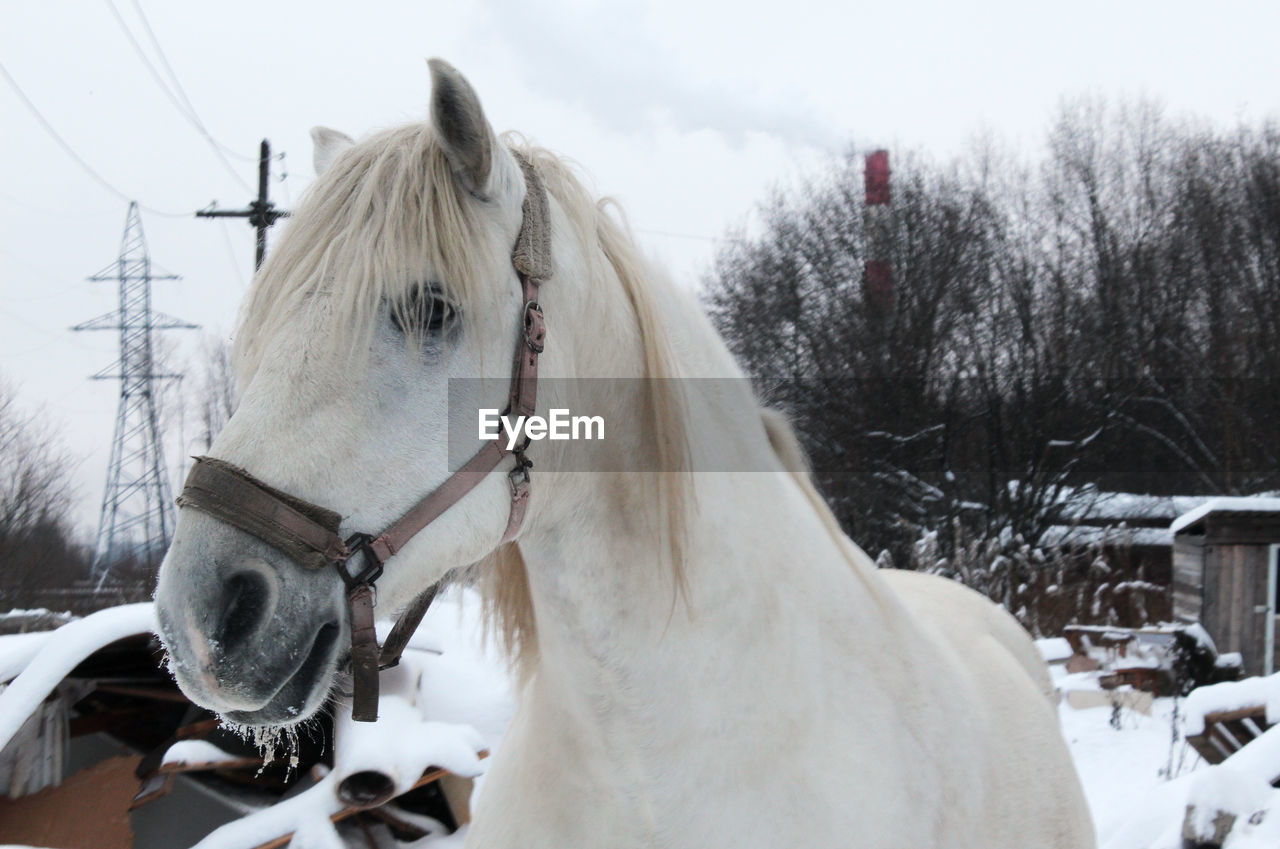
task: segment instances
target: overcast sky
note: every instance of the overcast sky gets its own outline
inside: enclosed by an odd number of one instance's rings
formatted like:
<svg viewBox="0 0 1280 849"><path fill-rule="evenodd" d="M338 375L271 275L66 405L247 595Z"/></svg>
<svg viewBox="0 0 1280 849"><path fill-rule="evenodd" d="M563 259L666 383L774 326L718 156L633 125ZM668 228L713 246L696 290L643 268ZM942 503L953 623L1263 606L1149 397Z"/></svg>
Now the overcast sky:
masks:
<svg viewBox="0 0 1280 849"><path fill-rule="evenodd" d="M960 152L976 134L987 133L1034 153L1060 97L1084 94L1159 97L1173 114L1193 113L1225 126L1280 116L1280 2L1246 2L934 2L911 0L875 3L660 0L643 4L581 0L550 2L318 2L127 0L5 0L0 6L0 63L59 135L114 191L88 174L49 134L5 80L0 83L0 371L28 410L42 406L77 460L78 520L92 534L105 474L119 387L86 379L117 358L113 333L68 333L67 327L115 308L115 289L83 280L116 259L128 197L139 200L154 263L184 279L155 285L155 306L206 328L178 334L179 356L192 356L200 333L229 334L252 267L252 233L245 223L195 220L190 213L215 199L225 206L243 207L256 180L256 144L267 136L281 153L273 195L287 207L312 178L309 127L323 123L354 135L424 117L429 92L425 58L445 57L471 79L496 130L513 129L582 163L600 192L618 196L649 251L666 261L680 282L695 286L725 228L742 225L771 186L793 182L853 145L915 147L940 158ZM185 95L210 135L232 152L220 156L179 107ZM185 91L167 96L155 78L167 79L165 58ZM176 440L167 449L176 476L182 453ZM181 429L190 444L199 432L190 416Z"/></svg>

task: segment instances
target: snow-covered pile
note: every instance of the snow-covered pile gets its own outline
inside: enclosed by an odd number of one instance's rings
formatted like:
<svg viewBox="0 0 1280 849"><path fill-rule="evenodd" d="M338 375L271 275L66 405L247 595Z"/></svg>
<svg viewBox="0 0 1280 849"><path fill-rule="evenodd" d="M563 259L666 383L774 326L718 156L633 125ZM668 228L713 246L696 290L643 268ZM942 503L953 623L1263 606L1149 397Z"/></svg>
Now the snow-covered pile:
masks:
<svg viewBox="0 0 1280 849"><path fill-rule="evenodd" d="M1066 662L1074 653L1068 640L1063 637L1036 639L1036 646L1043 660L1049 664Z"/></svg>
<svg viewBox="0 0 1280 849"><path fill-rule="evenodd" d="M0 671L9 671L0 680L5 680L20 670L0 695L0 751L5 746L27 719L72 669L98 649L129 636L154 631L154 612L151 603L140 603L103 610L50 632L5 636L0 644Z"/></svg>
<svg viewBox="0 0 1280 849"><path fill-rule="evenodd" d="M69 612L57 612L44 608L22 609L17 608L4 612L0 612L0 635L7 635L52 630L78 618Z"/></svg>
<svg viewBox="0 0 1280 849"><path fill-rule="evenodd" d="M345 846L329 818L344 807L337 794L343 780L358 772L377 772L390 778L397 794L407 791L429 766L441 767L461 776L479 776L485 766L478 753L497 748L514 707L505 663L484 643L479 598L473 591L452 589L437 600L412 640L399 666L381 674L378 719L375 723L352 722L348 705L335 708L334 769L309 789L276 805L223 826L201 841L195 849L249 849L283 833L295 832L294 849L341 849ZM462 834L445 837L442 830L413 845L418 849L438 849L461 844ZM379 624L380 638L387 628Z"/></svg>
<svg viewBox="0 0 1280 849"><path fill-rule="evenodd" d="M377 723L351 722L349 706L335 705L334 768L311 787L290 798L219 828L199 843L200 849L248 849L296 830L294 849L338 849L344 845L329 818L345 807L337 792L342 780L356 772L373 771L389 777L397 795L411 787L428 767L441 767L462 776L478 776L482 770L481 751L496 749L514 708L506 664L484 644L480 600L473 591L454 588L438 599L411 642L398 668L383 674ZM0 636L0 683L13 679L0 693L0 749L76 665L99 649L126 636L155 631L153 605L135 604L104 610L49 632ZM166 764L211 763L232 757L206 741L190 740L176 743L163 758ZM461 845L458 837L428 837L418 845L425 848Z"/></svg>
<svg viewBox="0 0 1280 849"><path fill-rule="evenodd" d="M1274 725L1280 724L1280 672L1270 676L1261 678L1249 678L1241 681L1227 682L1198 688L1188 696L1185 704L1186 722L1186 732L1190 737L1204 732L1204 718L1207 714L1238 710L1250 707L1265 707L1267 723Z"/></svg>

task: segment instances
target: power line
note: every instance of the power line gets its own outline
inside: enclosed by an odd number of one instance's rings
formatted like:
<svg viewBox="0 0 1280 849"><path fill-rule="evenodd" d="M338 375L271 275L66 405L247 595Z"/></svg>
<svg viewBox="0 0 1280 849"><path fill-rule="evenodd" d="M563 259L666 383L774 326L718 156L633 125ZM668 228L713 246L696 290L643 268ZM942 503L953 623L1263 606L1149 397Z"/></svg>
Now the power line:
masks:
<svg viewBox="0 0 1280 849"><path fill-rule="evenodd" d="M66 142L25 93L4 65L0 62L0 72L27 109L38 121L59 146L91 177L110 193L127 202L135 202L131 196L117 188L98 172ZM139 207L152 214L164 217L177 218L185 218L188 214L163 211L140 203Z"/></svg>
<svg viewBox="0 0 1280 849"><path fill-rule="evenodd" d="M226 158L219 146L194 111L183 105L165 82L140 45L112 0L103 0L134 51L156 83L170 102L209 142L212 150L235 180L247 191L251 190L249 185L239 174Z"/></svg>
<svg viewBox="0 0 1280 849"><path fill-rule="evenodd" d="M224 144L209 133L168 59L167 55L159 41L139 0L132 0L135 9L151 43L159 57L170 79L182 100L206 137L211 142L224 152L244 162L255 162L257 158L242 153Z"/></svg>
<svg viewBox="0 0 1280 849"><path fill-rule="evenodd" d="M10 203L36 213L56 218L73 219L80 219L99 218L118 215L118 210L97 212L80 210L75 211L59 210L50 209L4 192L0 190L0 203Z"/></svg>
<svg viewBox="0 0 1280 849"><path fill-rule="evenodd" d="M226 249L228 258L239 281L240 287L242 291L248 286L235 255L235 251L231 241L231 235L225 221L220 221L223 238L223 242Z"/></svg>
<svg viewBox="0 0 1280 849"><path fill-rule="evenodd" d="M709 242L717 242L716 238L708 236L682 233L646 228L633 228L635 232L668 237Z"/></svg>

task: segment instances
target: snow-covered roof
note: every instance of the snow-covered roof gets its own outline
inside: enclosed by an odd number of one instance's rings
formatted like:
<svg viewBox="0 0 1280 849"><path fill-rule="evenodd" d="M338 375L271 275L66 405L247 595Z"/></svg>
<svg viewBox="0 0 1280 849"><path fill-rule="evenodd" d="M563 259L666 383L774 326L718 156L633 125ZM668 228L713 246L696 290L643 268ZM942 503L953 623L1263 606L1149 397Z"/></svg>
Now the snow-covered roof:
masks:
<svg viewBox="0 0 1280 849"><path fill-rule="evenodd" d="M1076 495L1064 508L1063 513L1074 518L1096 520L1123 521L1137 519L1173 519L1182 513L1194 508L1205 500L1204 496L1174 496L1119 492L1101 492L1091 497L1087 494Z"/></svg>
<svg viewBox="0 0 1280 849"><path fill-rule="evenodd" d="M1055 525L1045 530L1037 544L1041 546L1062 546L1070 544L1083 545L1109 545L1122 546L1127 545L1152 547L1161 546L1171 546L1173 541L1173 532L1163 528L1137 528Z"/></svg>
<svg viewBox="0 0 1280 849"><path fill-rule="evenodd" d="M1195 524L1210 514L1217 512L1271 512L1280 513L1280 497L1268 496L1246 496L1242 497L1214 497L1198 507L1183 514L1173 521L1169 530L1173 533L1177 533Z"/></svg>

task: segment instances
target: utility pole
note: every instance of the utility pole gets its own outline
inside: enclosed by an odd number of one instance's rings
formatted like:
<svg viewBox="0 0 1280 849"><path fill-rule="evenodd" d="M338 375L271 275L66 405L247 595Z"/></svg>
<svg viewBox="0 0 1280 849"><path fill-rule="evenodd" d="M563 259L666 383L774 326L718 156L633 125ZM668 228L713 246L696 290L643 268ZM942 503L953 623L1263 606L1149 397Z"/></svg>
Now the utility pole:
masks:
<svg viewBox="0 0 1280 849"><path fill-rule="evenodd" d="M274 225L277 220L290 214L287 210L278 210L269 197L269 185L271 150L269 140L263 139L260 146L258 198L249 203L248 208L240 210L223 210L211 208L195 212L196 217L205 218L247 218L249 224L256 229L255 271L260 268L265 257L267 229Z"/></svg>
<svg viewBox="0 0 1280 849"><path fill-rule="evenodd" d="M180 279L173 275L153 274L137 203L130 202L119 258L88 280L118 283L119 304L116 310L71 328L76 331L114 330L119 332L119 361L95 375L93 379L118 379L122 384L93 564L100 590L112 568L122 557L133 556L155 571L165 551L174 527L173 508L158 421L158 386L161 380L178 379L181 375L157 371L153 331L170 329L193 329L198 327L158 313L151 308L151 281Z"/></svg>

